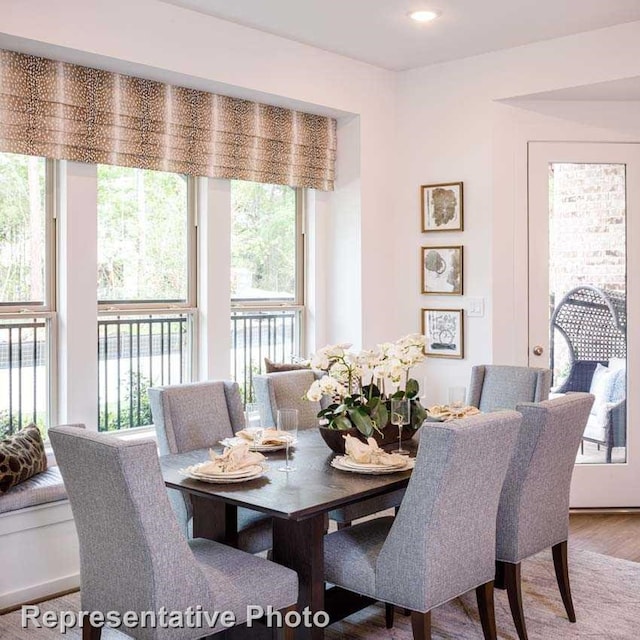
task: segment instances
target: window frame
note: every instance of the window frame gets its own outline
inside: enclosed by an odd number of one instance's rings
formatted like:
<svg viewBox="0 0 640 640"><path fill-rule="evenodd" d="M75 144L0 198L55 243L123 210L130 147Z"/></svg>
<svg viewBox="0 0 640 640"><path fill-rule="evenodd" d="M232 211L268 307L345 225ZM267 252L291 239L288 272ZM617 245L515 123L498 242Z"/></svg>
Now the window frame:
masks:
<svg viewBox="0 0 640 640"><path fill-rule="evenodd" d="M178 312L188 314L196 313L197 307L197 264L198 260L197 235L197 182L195 176L165 172L183 176L186 181L187 208L187 299L183 301L159 300L124 301L97 301L98 315L135 315L151 311L155 313L173 313Z"/></svg>
<svg viewBox="0 0 640 640"><path fill-rule="evenodd" d="M306 234L305 189L298 187L290 187L294 190L295 206L295 220L296 224L295 233L295 285L294 300L289 300L280 298L270 299L237 298L231 297L231 311L266 310L280 310L284 308L295 309L302 312L305 306L306 250Z"/></svg>
<svg viewBox="0 0 640 640"><path fill-rule="evenodd" d="M184 384L197 379L198 328L197 324L198 298L198 182L196 177L174 172L164 172L182 176L186 181L187 209L187 299L182 301L145 300L137 301L97 301L97 309L96 328L100 319L142 316L151 317L181 315L186 317L187 337L185 376ZM135 437L153 432L153 425L143 425L135 427L124 427L116 430L99 432L116 437ZM99 380L100 357L98 355L97 362ZM96 178L96 196L98 188L98 178ZM96 206L96 224L99 211ZM98 409L98 424L100 418ZM99 394L96 399L99 403Z"/></svg>
<svg viewBox="0 0 640 640"><path fill-rule="evenodd" d="M295 294L295 300L274 299L264 300L230 298L230 318L233 327L234 317L244 313L257 315L289 311L295 313L294 332L294 343L298 354L303 354L306 346L306 289L307 267L306 261L307 245L306 220L306 193L304 188L296 187L294 191L295 195L295 210L296 232L295 247L296 251L295 264L296 273ZM247 395L246 386L252 387L253 372L249 372L243 379L245 390L245 403L251 396L251 392ZM263 371L263 363L261 360L258 364L259 370ZM234 365L232 365L231 377L235 379ZM230 344L230 356L234 354L234 347Z"/></svg>
<svg viewBox="0 0 640 640"><path fill-rule="evenodd" d="M0 321L21 320L43 320L45 324L46 353L45 360L45 384L46 428L56 423L58 406L57 399L58 382L57 377L57 318L58 296L57 278L58 268L58 234L57 223L60 200L60 181L59 161L41 156L34 156L44 159L45 175L45 201L44 258L44 277L43 288L44 294L42 303L26 302L17 304L0 302ZM30 154L12 154L25 156Z"/></svg>

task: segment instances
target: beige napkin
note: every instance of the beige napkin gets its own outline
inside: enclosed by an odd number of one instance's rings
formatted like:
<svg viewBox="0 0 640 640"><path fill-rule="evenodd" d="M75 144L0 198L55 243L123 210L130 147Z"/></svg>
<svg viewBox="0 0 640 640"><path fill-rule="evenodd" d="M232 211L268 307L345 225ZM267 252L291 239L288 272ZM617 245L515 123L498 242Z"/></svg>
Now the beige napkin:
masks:
<svg viewBox="0 0 640 640"><path fill-rule="evenodd" d="M262 436L260 440L260 444L265 445L271 445L284 444L290 438L289 434L283 432L273 428L267 428L262 431ZM255 431L244 429L236 433L236 435L250 442L253 442L255 438Z"/></svg>
<svg viewBox="0 0 640 640"><path fill-rule="evenodd" d="M222 454L218 455L212 450L209 451L210 460L202 464L198 469L199 473L211 474L215 474L237 472L252 466L259 465L266 459L262 454L255 452L249 451L249 445L244 443L233 447L226 448Z"/></svg>
<svg viewBox="0 0 640 640"><path fill-rule="evenodd" d="M476 407L468 406L457 408L451 407L447 405L435 405L427 409L428 413L431 417L447 421L455 419L459 419L475 415L482 413Z"/></svg>
<svg viewBox="0 0 640 640"><path fill-rule="evenodd" d="M368 438L366 443L355 437L349 435L345 435L345 453L352 461L361 464L374 464L388 466L396 466L401 467L406 465L407 461L406 457L398 454L390 454L380 448L378 444L374 438Z"/></svg>

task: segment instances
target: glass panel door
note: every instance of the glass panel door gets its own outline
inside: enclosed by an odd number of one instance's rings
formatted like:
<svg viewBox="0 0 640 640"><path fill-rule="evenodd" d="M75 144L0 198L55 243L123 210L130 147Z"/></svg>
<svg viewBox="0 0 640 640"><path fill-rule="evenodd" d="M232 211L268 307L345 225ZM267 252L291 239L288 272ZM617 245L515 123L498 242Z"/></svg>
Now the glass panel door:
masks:
<svg viewBox="0 0 640 640"><path fill-rule="evenodd" d="M640 246L634 216L640 196L640 145L630 144L552 143L529 143L529 349L531 366L551 367L553 373L552 394L580 391L591 392L596 399L583 435L572 487L572 507L637 506L640 502L640 439L634 429L635 401L626 390L632 388L636 363L633 358L635 337L627 330L640 310L639 289L628 275L637 272Z"/></svg>

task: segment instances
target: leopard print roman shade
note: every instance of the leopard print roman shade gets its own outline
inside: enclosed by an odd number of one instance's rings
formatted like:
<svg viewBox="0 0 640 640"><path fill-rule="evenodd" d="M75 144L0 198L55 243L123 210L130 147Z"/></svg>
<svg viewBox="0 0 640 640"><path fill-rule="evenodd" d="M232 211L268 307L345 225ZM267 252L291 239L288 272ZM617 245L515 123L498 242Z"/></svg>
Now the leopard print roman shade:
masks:
<svg viewBox="0 0 640 640"><path fill-rule="evenodd" d="M19 483L24 481L47 469L47 459L42 438L38 427L32 424L24 428L20 431L0 441L0 494L4 493L9 489Z"/></svg>
<svg viewBox="0 0 640 640"><path fill-rule="evenodd" d="M235 179L327 190L334 188L337 129L336 119L115 73L0 49L0 151L96 164L100 163L226 179Z"/></svg>

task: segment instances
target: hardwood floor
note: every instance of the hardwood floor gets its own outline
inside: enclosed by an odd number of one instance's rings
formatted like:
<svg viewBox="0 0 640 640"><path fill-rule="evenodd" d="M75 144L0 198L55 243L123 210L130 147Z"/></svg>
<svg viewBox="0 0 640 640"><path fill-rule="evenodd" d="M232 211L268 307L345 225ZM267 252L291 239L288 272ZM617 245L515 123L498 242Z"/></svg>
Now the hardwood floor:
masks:
<svg viewBox="0 0 640 640"><path fill-rule="evenodd" d="M570 515L570 548L575 549L582 549L636 562L640 562L640 513L618 514L587 514L580 513Z"/></svg>

